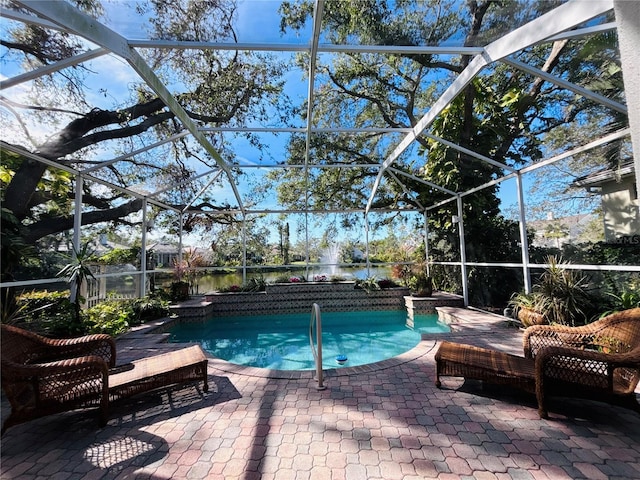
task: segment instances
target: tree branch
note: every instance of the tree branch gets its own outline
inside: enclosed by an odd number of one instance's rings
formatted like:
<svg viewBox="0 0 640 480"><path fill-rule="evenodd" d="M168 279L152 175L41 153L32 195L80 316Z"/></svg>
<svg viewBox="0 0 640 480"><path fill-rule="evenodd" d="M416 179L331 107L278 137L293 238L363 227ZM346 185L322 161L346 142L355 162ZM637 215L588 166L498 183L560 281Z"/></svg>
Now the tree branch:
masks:
<svg viewBox="0 0 640 480"><path fill-rule="evenodd" d="M108 210L99 210L83 213L81 220L81 226L90 225L98 223L121 220L120 218L142 209L142 199L135 199L129 202ZM74 217L54 217L43 219L32 224L24 238L27 244L33 244L39 239L47 235L74 228Z"/></svg>

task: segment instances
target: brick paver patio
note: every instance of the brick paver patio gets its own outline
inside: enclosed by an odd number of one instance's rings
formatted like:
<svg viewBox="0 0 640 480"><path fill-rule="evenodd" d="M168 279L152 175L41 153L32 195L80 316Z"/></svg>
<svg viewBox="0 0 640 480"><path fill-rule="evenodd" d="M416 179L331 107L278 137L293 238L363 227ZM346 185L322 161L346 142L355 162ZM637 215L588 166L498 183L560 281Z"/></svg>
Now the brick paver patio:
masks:
<svg viewBox="0 0 640 480"><path fill-rule="evenodd" d="M434 387L434 359L438 337L425 338L415 349L400 357L371 366L326 372L326 390L318 390L310 372L282 373L238 368L212 358L209 367L210 392L206 394L194 386L148 394L113 405L108 426L99 429L93 412L81 411L52 416L8 429L1 441L1 479L350 479L613 479L640 479L640 414L593 401L554 399L549 420L539 420L534 397L516 392L491 388L455 379L445 379L444 389ZM461 329L448 338L519 352L521 333L502 324L481 322ZM118 341L122 361L178 346L170 344L157 344L133 334Z"/></svg>

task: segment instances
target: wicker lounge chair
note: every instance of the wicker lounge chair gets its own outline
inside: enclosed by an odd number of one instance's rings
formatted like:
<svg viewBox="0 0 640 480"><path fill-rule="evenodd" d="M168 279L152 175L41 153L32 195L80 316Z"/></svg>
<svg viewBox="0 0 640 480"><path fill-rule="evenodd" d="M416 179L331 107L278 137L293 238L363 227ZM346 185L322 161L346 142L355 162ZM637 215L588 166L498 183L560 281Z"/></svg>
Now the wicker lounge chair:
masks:
<svg viewBox="0 0 640 480"><path fill-rule="evenodd" d="M198 345L136 361L129 364L116 367L116 354L115 343L109 335L99 334L70 339L50 339L13 326L2 325L1 376L2 388L11 405L11 413L3 423L2 434L11 426L51 414L82 408L99 407L101 424L106 424L109 402L161 387L202 380L207 392L207 359Z"/></svg>
<svg viewBox="0 0 640 480"><path fill-rule="evenodd" d="M436 355L436 386L441 387L440 376L457 376L513 386L536 394L540 418L548 418L546 397L553 395L587 398L619 404L640 412L640 407L635 392L640 376L640 307L610 315L588 325L577 327L538 325L527 328L523 336L524 358L493 350L443 341Z"/></svg>

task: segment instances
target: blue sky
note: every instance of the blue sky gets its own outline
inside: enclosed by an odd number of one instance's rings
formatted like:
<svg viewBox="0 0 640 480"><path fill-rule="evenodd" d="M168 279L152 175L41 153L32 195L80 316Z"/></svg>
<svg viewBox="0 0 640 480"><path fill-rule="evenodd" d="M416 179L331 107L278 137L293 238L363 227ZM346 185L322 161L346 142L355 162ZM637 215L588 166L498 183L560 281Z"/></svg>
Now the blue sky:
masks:
<svg viewBox="0 0 640 480"><path fill-rule="evenodd" d="M277 12L280 1L272 0L240 0L238 4L238 20L237 27L238 41L243 43L262 42L307 44L309 36L289 34L283 37L278 30L280 18ZM88 78L90 87L89 100L92 105L103 108L113 108L115 99L124 99L128 97L129 83L138 81L138 77L122 59L114 56L105 56L94 60L87 66L100 74ZM133 9L133 3L124 0L105 3L107 18L107 24L119 33L131 39L147 38L147 33L140 30L139 17ZM304 72L294 69L287 76L287 92L296 102L306 98L307 88ZM280 134L269 139L270 151L274 161L283 160L285 153L284 147L289 134ZM499 195L506 207L515 205L515 180L510 180L501 184ZM243 162L256 162L257 154L253 148L238 140L234 145L235 154ZM224 187L215 193L220 200L235 203L230 187ZM3 65L2 75L13 76L17 71L14 65ZM263 208L275 207L275 199L265 204ZM251 186L240 184L242 190ZM286 57L291 57L292 53L282 53ZM105 152L105 157L110 158L114 156ZM253 170L253 176L258 175L257 171ZM103 89L109 93L105 96ZM51 131L41 133L45 135Z"/></svg>

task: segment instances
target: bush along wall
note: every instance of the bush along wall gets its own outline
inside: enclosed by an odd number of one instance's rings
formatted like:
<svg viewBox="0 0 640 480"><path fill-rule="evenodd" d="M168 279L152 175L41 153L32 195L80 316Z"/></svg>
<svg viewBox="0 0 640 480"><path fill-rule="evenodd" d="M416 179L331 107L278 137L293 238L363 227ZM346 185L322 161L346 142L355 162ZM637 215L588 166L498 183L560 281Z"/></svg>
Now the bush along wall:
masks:
<svg viewBox="0 0 640 480"><path fill-rule="evenodd" d="M133 326L141 324L149 320L165 317L169 314L168 301L162 299L147 297L141 299L121 300L108 300L88 309L81 311L81 324L76 322L74 305L69 301L69 291L54 292L41 291L25 293L16 298L16 309L4 322L50 337L65 338L94 333L106 333L112 335L117 335L125 332Z"/></svg>

